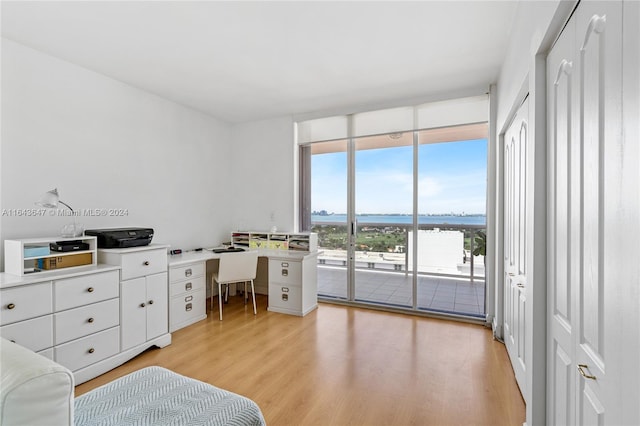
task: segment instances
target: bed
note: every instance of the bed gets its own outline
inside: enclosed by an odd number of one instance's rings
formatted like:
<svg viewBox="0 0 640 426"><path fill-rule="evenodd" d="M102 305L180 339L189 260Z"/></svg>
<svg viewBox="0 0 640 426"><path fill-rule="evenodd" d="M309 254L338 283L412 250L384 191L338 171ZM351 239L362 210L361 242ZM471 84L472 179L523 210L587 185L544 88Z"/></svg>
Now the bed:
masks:
<svg viewBox="0 0 640 426"><path fill-rule="evenodd" d="M206 383L177 374L161 367L154 366L142 369L95 389L75 399L74 416L76 426L101 425L107 426L124 425L265 425L265 420L257 404L246 397L218 388Z"/></svg>

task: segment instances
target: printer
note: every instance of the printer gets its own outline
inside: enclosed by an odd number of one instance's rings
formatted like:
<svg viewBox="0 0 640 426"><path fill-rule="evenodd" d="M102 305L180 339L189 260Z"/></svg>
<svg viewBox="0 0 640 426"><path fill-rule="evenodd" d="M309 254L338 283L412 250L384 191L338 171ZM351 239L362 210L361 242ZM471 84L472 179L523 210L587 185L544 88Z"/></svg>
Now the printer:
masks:
<svg viewBox="0 0 640 426"><path fill-rule="evenodd" d="M154 230L151 228L114 228L110 229L105 229L85 230L85 235L97 237L98 248L123 248L145 246L150 244L154 234Z"/></svg>

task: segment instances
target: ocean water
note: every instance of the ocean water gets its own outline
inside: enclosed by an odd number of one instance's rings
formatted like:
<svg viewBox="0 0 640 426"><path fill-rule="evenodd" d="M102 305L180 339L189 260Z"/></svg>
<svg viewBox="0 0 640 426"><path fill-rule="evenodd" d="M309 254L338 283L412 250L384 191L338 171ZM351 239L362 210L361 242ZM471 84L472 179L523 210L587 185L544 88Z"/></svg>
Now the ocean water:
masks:
<svg viewBox="0 0 640 426"><path fill-rule="evenodd" d="M418 215L418 224L448 224L471 225L486 225L486 215L465 216L451 215ZM412 215L356 215L358 224L375 223L406 224L412 224ZM346 223L347 219L347 214L334 214L330 215L312 215L311 220L313 224L331 223Z"/></svg>

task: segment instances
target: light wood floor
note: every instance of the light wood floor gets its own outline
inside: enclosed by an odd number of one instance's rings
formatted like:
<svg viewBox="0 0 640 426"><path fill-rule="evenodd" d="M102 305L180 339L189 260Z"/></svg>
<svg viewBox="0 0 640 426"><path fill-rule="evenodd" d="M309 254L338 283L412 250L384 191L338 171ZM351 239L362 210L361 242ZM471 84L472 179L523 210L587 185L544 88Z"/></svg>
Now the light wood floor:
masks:
<svg viewBox="0 0 640 426"><path fill-rule="evenodd" d="M303 318L268 312L266 296L258 296L258 315L254 317L250 304L245 307L241 297L232 297L224 309L223 322L218 321L217 310L205 320L173 333L172 344L162 349L151 349L123 365L75 389L78 395L145 366L158 365L251 398L260 406L268 425L519 425L525 421L525 407L520 395L503 344L493 340L490 330L477 325L326 304Z"/></svg>

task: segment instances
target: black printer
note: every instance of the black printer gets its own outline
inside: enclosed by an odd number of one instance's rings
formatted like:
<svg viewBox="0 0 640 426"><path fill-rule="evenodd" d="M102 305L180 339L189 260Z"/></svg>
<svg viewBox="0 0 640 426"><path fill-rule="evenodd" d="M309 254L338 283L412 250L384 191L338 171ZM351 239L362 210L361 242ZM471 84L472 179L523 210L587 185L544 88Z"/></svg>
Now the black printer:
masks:
<svg viewBox="0 0 640 426"><path fill-rule="evenodd" d="M123 248L145 246L150 244L154 234L154 230L151 228L113 228L109 229L85 230L85 235L97 237L98 248Z"/></svg>

